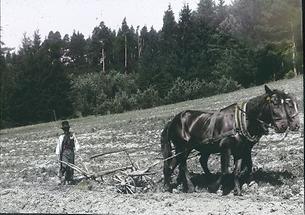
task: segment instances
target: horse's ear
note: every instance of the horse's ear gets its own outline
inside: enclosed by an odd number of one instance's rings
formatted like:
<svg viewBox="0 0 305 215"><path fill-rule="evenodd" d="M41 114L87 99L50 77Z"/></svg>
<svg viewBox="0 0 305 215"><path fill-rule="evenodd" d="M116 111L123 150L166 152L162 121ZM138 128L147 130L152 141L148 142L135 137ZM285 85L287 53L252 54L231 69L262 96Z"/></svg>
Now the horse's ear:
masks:
<svg viewBox="0 0 305 215"><path fill-rule="evenodd" d="M272 95L273 93L273 92L266 84L265 86L265 90L268 95Z"/></svg>

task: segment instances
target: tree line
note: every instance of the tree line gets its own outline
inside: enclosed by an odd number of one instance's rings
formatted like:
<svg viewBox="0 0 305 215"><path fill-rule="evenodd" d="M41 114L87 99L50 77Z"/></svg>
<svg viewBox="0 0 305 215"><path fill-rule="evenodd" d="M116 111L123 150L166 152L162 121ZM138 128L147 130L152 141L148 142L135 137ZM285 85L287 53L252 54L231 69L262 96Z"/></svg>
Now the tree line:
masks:
<svg viewBox="0 0 305 215"><path fill-rule="evenodd" d="M213 95L261 84L269 81L292 77L302 72L301 2L297 0L234 0L230 6L225 5L224 1L200 0L196 10L193 11L185 4L176 18L170 5L164 13L162 29L158 31L153 28L129 26L125 17L121 26L117 31L111 29L103 22L94 28L89 38L85 38L81 32L74 31L72 35L62 35L58 32L50 31L47 37L42 41L39 31L35 31L33 37L24 36L20 50L12 53L3 43L0 50L1 88L1 128L89 115L114 113L145 108Z"/></svg>

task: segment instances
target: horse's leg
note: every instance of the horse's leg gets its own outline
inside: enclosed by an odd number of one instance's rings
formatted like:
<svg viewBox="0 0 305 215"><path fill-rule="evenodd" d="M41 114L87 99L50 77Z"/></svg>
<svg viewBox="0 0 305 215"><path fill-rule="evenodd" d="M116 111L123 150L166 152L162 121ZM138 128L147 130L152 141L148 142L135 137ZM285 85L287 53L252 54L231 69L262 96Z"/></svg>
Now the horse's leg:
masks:
<svg viewBox="0 0 305 215"><path fill-rule="evenodd" d="M169 122L165 127L161 134L161 149L164 160L163 172L164 176L164 190L167 191L171 192L172 191L171 180L171 176L173 172L177 165L177 161L175 157L170 159L169 159L172 155L172 147L171 142L172 142L173 146L177 142L173 140L171 141L170 132L170 128L171 124Z"/></svg>
<svg viewBox="0 0 305 215"><path fill-rule="evenodd" d="M184 153L180 154L182 155L177 157L179 165L179 173L177 181L179 183L183 182L183 192L194 192L194 187L190 179L189 170L188 172L187 166L187 162L186 164L187 158L188 156L191 151L191 149L185 149Z"/></svg>
<svg viewBox="0 0 305 215"><path fill-rule="evenodd" d="M253 171L253 165L251 153L251 149L246 149L244 153L243 160L242 158L241 171L241 175L243 175L250 176L250 175Z"/></svg>
<svg viewBox="0 0 305 215"><path fill-rule="evenodd" d="M228 140L224 139L222 139L220 145L222 146L221 155L221 174L217 181L212 185L208 187L209 192L216 193L220 186L224 177L225 176L229 174L229 167L231 151L229 147L227 146Z"/></svg>
<svg viewBox="0 0 305 215"><path fill-rule="evenodd" d="M209 153L201 153L201 156L199 160L201 165L203 169L205 174L210 175L211 173L208 168L208 159L210 155Z"/></svg>
<svg viewBox="0 0 305 215"><path fill-rule="evenodd" d="M177 159L175 158L171 158L173 159L170 159L166 161L164 161L163 174L164 172L164 187L165 191L173 192L172 191L171 180L171 176L174 170L177 166Z"/></svg>
<svg viewBox="0 0 305 215"><path fill-rule="evenodd" d="M234 191L234 195L242 196L241 195L241 190L240 181L241 173L242 159L240 158L234 158L234 182L235 186Z"/></svg>
<svg viewBox="0 0 305 215"><path fill-rule="evenodd" d="M251 149L245 151L245 154L242 159L241 172L240 174L243 182L248 184L252 181L254 180L254 174L257 170L257 166L253 166L253 163L251 153Z"/></svg>

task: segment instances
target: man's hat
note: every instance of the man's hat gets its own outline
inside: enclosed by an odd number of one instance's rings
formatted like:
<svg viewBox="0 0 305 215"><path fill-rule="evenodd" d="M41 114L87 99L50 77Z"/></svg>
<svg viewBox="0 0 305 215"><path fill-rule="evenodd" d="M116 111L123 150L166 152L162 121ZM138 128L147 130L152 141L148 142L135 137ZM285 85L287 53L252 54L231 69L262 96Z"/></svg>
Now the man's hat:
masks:
<svg viewBox="0 0 305 215"><path fill-rule="evenodd" d="M65 129L70 128L69 123L68 121L63 121L62 123L62 127L60 128Z"/></svg>

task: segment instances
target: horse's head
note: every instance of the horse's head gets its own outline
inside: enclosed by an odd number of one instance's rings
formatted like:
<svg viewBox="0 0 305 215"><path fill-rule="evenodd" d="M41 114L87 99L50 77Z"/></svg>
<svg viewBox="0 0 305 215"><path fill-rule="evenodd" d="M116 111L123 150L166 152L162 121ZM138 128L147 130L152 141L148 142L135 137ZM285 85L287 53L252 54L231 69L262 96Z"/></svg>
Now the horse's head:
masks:
<svg viewBox="0 0 305 215"><path fill-rule="evenodd" d="M298 131L300 127L300 122L298 108L298 104L296 99L294 95L289 93L286 93L287 97L285 100L285 108L288 120L289 125L289 129L292 131Z"/></svg>
<svg viewBox="0 0 305 215"><path fill-rule="evenodd" d="M266 95L264 98L266 103L268 107L265 112L264 115L268 123L271 123L277 133L284 133L290 125L288 116L287 111L292 112L292 111L287 104L288 101L290 103L289 99L291 99L288 95L282 91L276 90L271 90L266 84L265 86Z"/></svg>

